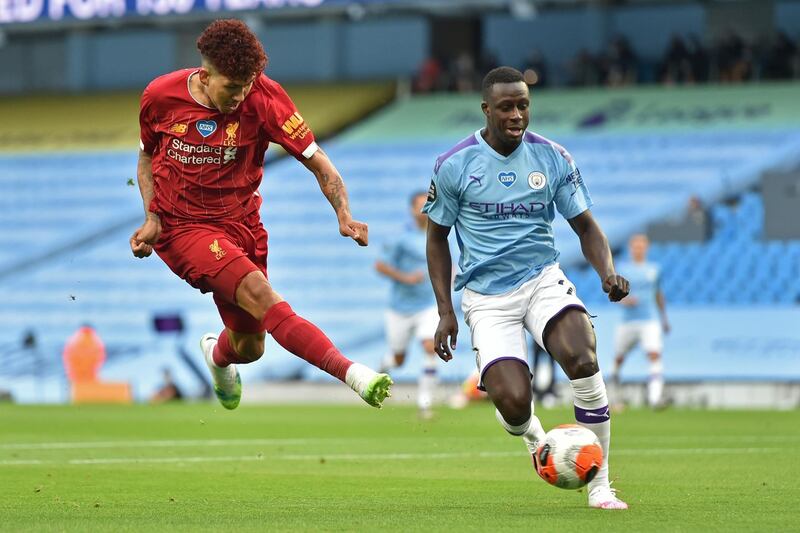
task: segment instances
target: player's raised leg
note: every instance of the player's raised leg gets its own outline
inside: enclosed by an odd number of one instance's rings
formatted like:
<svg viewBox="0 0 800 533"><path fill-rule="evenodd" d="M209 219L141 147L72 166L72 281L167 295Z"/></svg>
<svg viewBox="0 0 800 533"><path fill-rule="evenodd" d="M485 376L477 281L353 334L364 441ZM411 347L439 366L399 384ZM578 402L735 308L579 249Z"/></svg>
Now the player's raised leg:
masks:
<svg viewBox="0 0 800 533"><path fill-rule="evenodd" d="M609 476L609 468L611 425L606 388L597 361L595 350L596 339L591 324L584 310L572 307L565 310L551 319L545 328L543 337L547 351L557 360L570 380L574 395L575 415L577 422L595 433L600 441L604 452L603 465L597 475L589 484L589 505L596 508L607 509L627 509L627 504L619 499L610 485Z"/></svg>
<svg viewBox="0 0 800 533"><path fill-rule="evenodd" d="M377 372L359 363L355 363L344 356L318 327L295 313L289 304L274 291L262 272L253 271L243 277L236 290L236 303L254 317L262 317L263 328L285 349L344 382L356 392L370 405L380 408L383 402L390 394L390 388L393 382L387 374Z"/></svg>

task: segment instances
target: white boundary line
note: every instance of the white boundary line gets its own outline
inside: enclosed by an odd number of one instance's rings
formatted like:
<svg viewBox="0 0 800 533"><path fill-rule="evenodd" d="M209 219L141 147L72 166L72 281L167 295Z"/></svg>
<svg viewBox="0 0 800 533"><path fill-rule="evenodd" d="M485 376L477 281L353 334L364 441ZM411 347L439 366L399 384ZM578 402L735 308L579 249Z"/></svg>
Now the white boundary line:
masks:
<svg viewBox="0 0 800 533"><path fill-rule="evenodd" d="M322 458L329 460L360 461L367 460L451 459L462 458L522 457L527 456L523 450L518 452L480 452L428 453L399 453L377 454L287 454L274 457L280 460L318 460ZM767 453L786 452L785 448L771 447L773 448L761 447L757 448L671 448L649 449L626 449L616 450L612 447L612 456L620 455L633 456L670 455L738 454Z"/></svg>
<svg viewBox="0 0 800 533"><path fill-rule="evenodd" d="M0 443L0 450L38 450L125 448L168 448L191 447L214 447L260 445L269 446L292 445L303 445L313 443L355 442L366 440L358 437L346 438L326 438L263 438L241 439L195 439L149 440L91 441L24 443ZM673 435L658 437L637 437L623 439L630 443L644 443L648 442L661 443L670 441L684 442L712 440L716 443L756 442L767 443L800 442L800 436L780 435L752 435L706 436ZM494 441L507 441L505 437L488 439ZM613 453L620 453L616 449Z"/></svg>
<svg viewBox="0 0 800 533"><path fill-rule="evenodd" d="M191 463L261 461L267 458L274 460L295 461L318 461L322 459L336 461L379 461L424 460L505 457L522 457L526 455L522 450L518 452L453 452L431 453L394 453L372 454L327 454L323 453L297 454L227 456L148 457L91 458L87 459L47 460L34 459L26 460L0 460L0 466L53 465L59 464L74 465L96 465L154 463L170 464ZM629 449L612 450L613 455L638 456L669 455L687 455L730 454L734 455L764 453L784 453L786 448L772 447L750 447L746 448L675 448Z"/></svg>
<svg viewBox="0 0 800 533"><path fill-rule="evenodd" d="M75 459L67 461L70 465L120 464L141 463L191 463L214 462L262 461L264 456L220 456L216 457L212 456L196 456L194 457L175 457L153 458L118 458L96 459Z"/></svg>
<svg viewBox="0 0 800 533"><path fill-rule="evenodd" d="M314 439L183 439L179 440L142 440L120 441L86 441L64 442L26 443L10 443L0 444L0 449L17 450L79 449L126 448L161 448L239 446L244 445L299 445L311 443Z"/></svg>

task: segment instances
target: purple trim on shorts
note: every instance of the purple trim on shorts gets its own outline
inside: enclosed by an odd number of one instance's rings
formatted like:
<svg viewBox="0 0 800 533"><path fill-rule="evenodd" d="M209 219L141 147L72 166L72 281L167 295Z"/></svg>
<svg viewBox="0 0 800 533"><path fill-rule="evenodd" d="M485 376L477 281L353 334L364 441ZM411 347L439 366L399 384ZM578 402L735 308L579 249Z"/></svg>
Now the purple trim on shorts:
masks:
<svg viewBox="0 0 800 533"><path fill-rule="evenodd" d="M578 422L592 424L602 423L610 420L610 413L608 405L595 409L584 409L577 406L574 406L575 417Z"/></svg>
<svg viewBox="0 0 800 533"><path fill-rule="evenodd" d="M526 366L529 370L529 374L531 375L529 366L527 362L518 357L513 357L507 356L505 357L500 357L489 362L481 371L479 382L477 386L477 389L485 392L486 390L483 384L483 377L486 371L497 362L505 360L515 360Z"/></svg>
<svg viewBox="0 0 800 533"><path fill-rule="evenodd" d="M542 330L542 342L544 345L544 337L548 327L551 321L558 317L567 310L573 308L578 309L584 312L587 316L592 317L583 305L575 304L568 304L552 315L547 321L544 326ZM545 350L549 352L546 346L544 346Z"/></svg>
<svg viewBox="0 0 800 533"><path fill-rule="evenodd" d="M438 173L441 166L446 160L456 153L470 146L477 145L478 141L474 134L464 139L448 151L437 158L434 170L434 173Z"/></svg>
<svg viewBox="0 0 800 533"><path fill-rule="evenodd" d="M436 368L425 368L423 372L424 374L429 375L436 375L437 372Z"/></svg>

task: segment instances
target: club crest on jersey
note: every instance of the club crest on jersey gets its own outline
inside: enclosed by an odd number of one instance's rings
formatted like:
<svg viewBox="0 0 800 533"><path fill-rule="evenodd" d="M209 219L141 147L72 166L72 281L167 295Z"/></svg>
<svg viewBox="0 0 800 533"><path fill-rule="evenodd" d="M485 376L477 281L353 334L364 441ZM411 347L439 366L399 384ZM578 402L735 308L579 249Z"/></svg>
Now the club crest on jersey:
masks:
<svg viewBox="0 0 800 533"><path fill-rule="evenodd" d="M239 123L238 121L231 123L226 126L225 131L226 136L223 142L224 146L234 147L237 143L237 131L239 127Z"/></svg>
<svg viewBox="0 0 800 533"><path fill-rule="evenodd" d="M510 188L516 181L517 177L515 172L511 171L512 172L502 172L498 173L498 178L499 182L507 188Z"/></svg>
<svg viewBox="0 0 800 533"><path fill-rule="evenodd" d="M540 190L544 188L547 182L546 177L542 172L535 171L530 173L528 177L528 183L530 187L534 190Z"/></svg>
<svg viewBox="0 0 800 533"><path fill-rule="evenodd" d="M216 260L221 260L226 254L226 252L219 244L217 239L213 239L215 240L209 245L210 252L214 254Z"/></svg>
<svg viewBox="0 0 800 533"><path fill-rule="evenodd" d="M213 120L201 120L196 122L196 127L201 136L205 138L210 136L216 131L217 127L217 123Z"/></svg>

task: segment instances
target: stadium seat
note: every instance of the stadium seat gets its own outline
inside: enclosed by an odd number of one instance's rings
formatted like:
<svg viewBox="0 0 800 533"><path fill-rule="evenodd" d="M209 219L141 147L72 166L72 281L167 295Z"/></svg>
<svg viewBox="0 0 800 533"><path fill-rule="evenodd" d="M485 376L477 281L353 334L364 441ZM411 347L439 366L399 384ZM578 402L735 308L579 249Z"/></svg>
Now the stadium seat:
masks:
<svg viewBox="0 0 800 533"><path fill-rule="evenodd" d="M5 254L0 255L0 283L6 304L0 311L0 331L5 339L16 339L35 325L43 352L57 355L68 334L85 321L93 324L110 346L142 345L141 357L158 361L157 337L150 325L154 312L178 309L186 318L187 332L180 341L191 354L201 334L222 327L209 295L200 295L175 276L155 257L142 261L131 258L127 238L141 220L141 198L130 180L135 175L136 154L132 152L2 156L0 171L0 219L6 229ZM800 260L800 242L758 245L764 212L758 194L746 192L736 208L716 202L753 186L762 171L775 165L789 139L775 132L720 131L711 133L669 133L566 136L557 140L569 148L578 163L595 202L593 210L615 249L623 249L630 234L645 228L647 223L683 213L690 196L697 196L709 206L715 234L708 243L660 243L653 246L653 256L663 264L663 287L669 301L679 304L760 303L764 300L794 301L800 294L798 269L774 258L792 256L796 266ZM285 159L269 164L261 190L265 199L262 213L270 235L269 274L275 286L297 311L320 325L350 357L375 366L385 352L382 318L389 285L372 270L382 244L407 223L408 196L413 192L427 189L435 157L449 149L458 139L391 139L362 140L356 132L324 146L346 179L354 216L370 223L370 247L362 249L339 237L335 217L312 176L294 160ZM581 264L580 244L567 223L558 217L554 228L563 266L570 267L579 294L590 307L606 305L595 273ZM317 379L329 378L269 342L265 358L242 376L246 379L279 370L299 368L300 375ZM787 288L768 296L741 288L764 263ZM467 341L460 343L456 361L441 368L444 379L458 379L474 366ZM158 364L133 387L137 392L160 378ZM418 369L410 365L399 378L416 375Z"/></svg>

